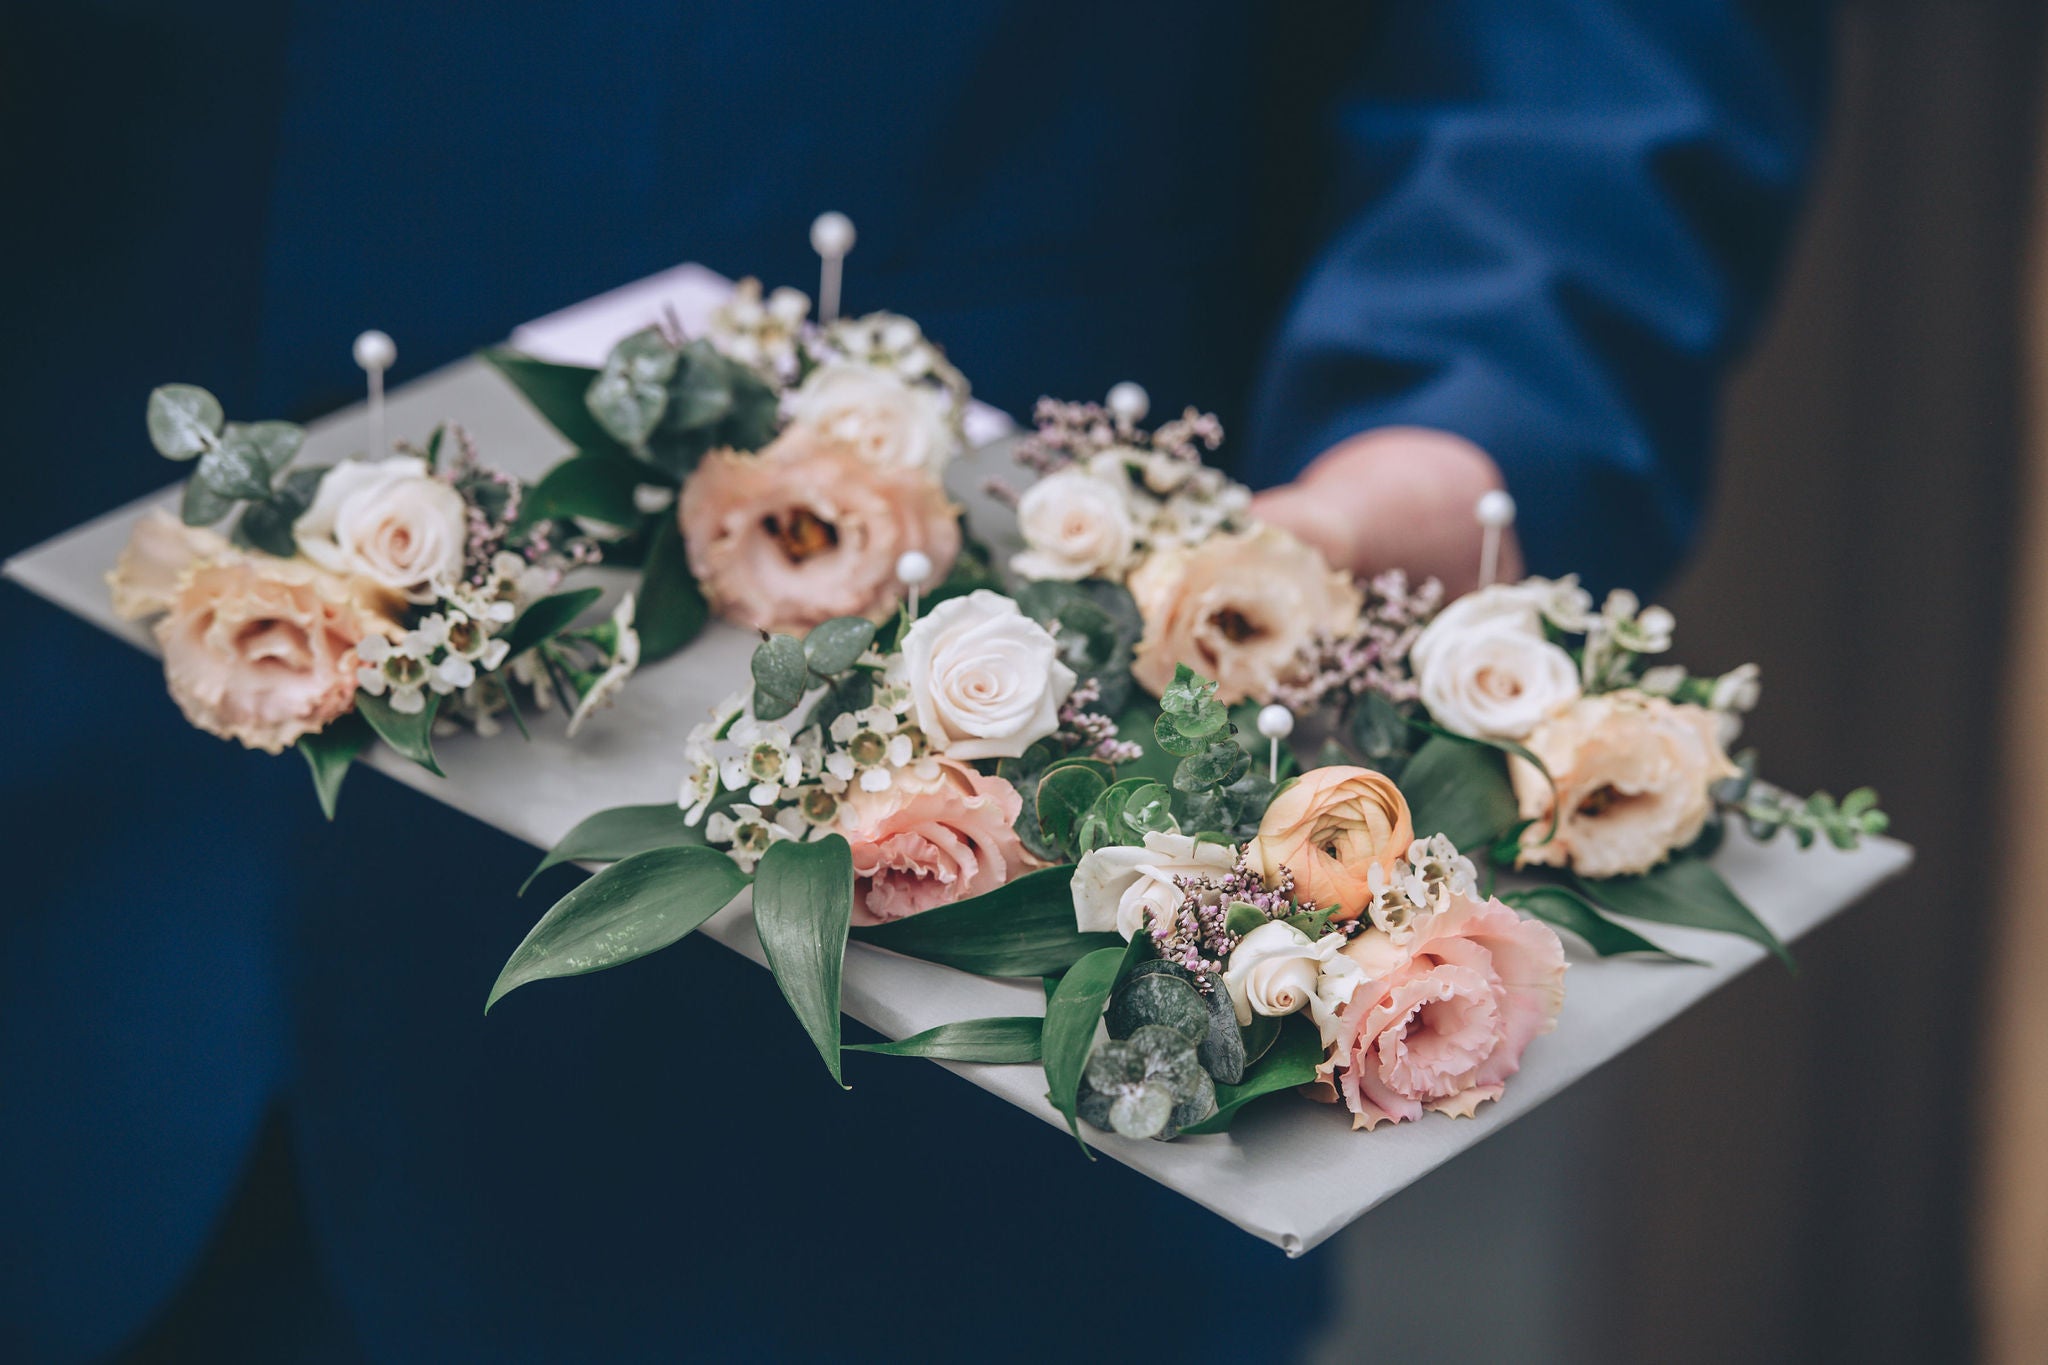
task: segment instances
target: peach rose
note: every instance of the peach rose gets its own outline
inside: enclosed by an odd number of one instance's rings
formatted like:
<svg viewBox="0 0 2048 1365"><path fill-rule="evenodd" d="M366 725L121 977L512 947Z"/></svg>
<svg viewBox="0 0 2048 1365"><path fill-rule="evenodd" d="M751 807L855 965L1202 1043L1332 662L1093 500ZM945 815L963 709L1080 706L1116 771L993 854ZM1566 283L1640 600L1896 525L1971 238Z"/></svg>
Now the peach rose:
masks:
<svg viewBox="0 0 2048 1365"><path fill-rule="evenodd" d="M1021 796L1007 780L979 773L964 763L936 758L899 774L889 787L877 791L849 788L836 818L838 831L849 840L857 882L853 924L871 925L905 917L988 891L1037 865L1013 830L1021 808Z"/></svg>
<svg viewBox="0 0 2048 1365"><path fill-rule="evenodd" d="M163 652L169 691L194 727L275 754L307 734L317 732L351 708L357 685L357 643L370 634L396 630L388 618L359 602L348 581L300 561L231 552L198 562L185 573L155 633Z"/></svg>
<svg viewBox="0 0 2048 1365"><path fill-rule="evenodd" d="M169 609L185 572L197 563L235 553L227 540L212 529L188 526L166 509L152 508L136 524L113 569L106 576L114 612L125 621L159 614Z"/></svg>
<svg viewBox="0 0 2048 1365"><path fill-rule="evenodd" d="M1156 697L1168 685L1179 662L1220 683L1218 699L1228 705L1249 697L1270 701L1275 687L1293 670L1304 647L1318 634L1342 636L1354 628L1363 599L1348 575L1330 568L1317 551L1276 527L1260 526L1253 530L1212 536L1196 545L1171 546L1154 551L1131 574L1127 583L1145 622L1132 669L1133 677Z"/></svg>
<svg viewBox="0 0 2048 1365"><path fill-rule="evenodd" d="M1559 937L1543 923L1524 919L1503 903L1459 897L1404 949L1377 930L1364 931L1343 950L1367 976L1339 1012L1336 1042L1324 1067L1360 1128L1419 1118L1425 1108L1456 1117L1471 1117L1481 1102L1498 1098L1531 1039L1553 1029L1564 998L1565 955Z"/></svg>
<svg viewBox="0 0 2048 1365"><path fill-rule="evenodd" d="M728 620L761 630L802 633L825 619L852 614L878 620L895 608L904 590L896 577L896 562L906 551L922 551L933 561L933 583L945 578L961 546L957 511L938 482L925 470L873 462L851 446L825 441L794 427L756 456L725 450L710 453L685 483L677 508L690 565L713 609Z"/></svg>
<svg viewBox="0 0 2048 1365"><path fill-rule="evenodd" d="M1283 868L1292 873L1299 901L1317 907L1338 906L1334 919L1355 919L1373 900L1368 874L1375 866L1387 875L1414 839L1408 803L1393 782L1381 773L1360 767L1332 766L1311 769L1273 799L1245 853L1247 867L1270 887L1277 884Z"/></svg>
<svg viewBox="0 0 2048 1365"><path fill-rule="evenodd" d="M1533 822L1525 832L1517 864L1569 865L1582 875L1597 878L1642 873L1699 837L1712 808L1711 785L1738 772L1721 745L1719 717L1710 710L1628 690L1582 699L1536 728L1526 745L1545 764L1556 784L1556 831L1548 840L1553 810L1551 783L1528 762L1511 757L1510 770L1522 817Z"/></svg>

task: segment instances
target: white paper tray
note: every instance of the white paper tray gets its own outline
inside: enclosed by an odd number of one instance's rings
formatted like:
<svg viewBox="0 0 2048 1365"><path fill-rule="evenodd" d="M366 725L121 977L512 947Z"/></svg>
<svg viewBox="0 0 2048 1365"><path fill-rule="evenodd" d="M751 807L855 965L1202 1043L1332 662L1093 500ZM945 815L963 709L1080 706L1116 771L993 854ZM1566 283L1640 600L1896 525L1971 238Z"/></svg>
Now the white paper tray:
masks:
<svg viewBox="0 0 2048 1365"><path fill-rule="evenodd" d="M1599 962L1573 945L1566 1004L1557 1031L1532 1043L1504 1098L1465 1121L1429 1115L1420 1121L1354 1134L1343 1112L1307 1102L1266 1101L1241 1114L1230 1135L1160 1143L1131 1141L1083 1128L1093 1145L1295 1256L1307 1251L1395 1193L1592 1071L1764 957L1762 948L1730 936L1645 925L1657 942L1710 965L1628 960ZM614 710L595 719L573 745L562 737L559 715L539 719L530 745L509 731L487 741L464 735L436 746L448 778L437 779L379 745L368 761L381 772L543 850L600 807L675 799L685 733L719 700L745 684L754 635L716 624L683 654L641 671ZM1718 869L1780 937L1793 941L1907 867L1912 851L1894 840L1872 839L1854 853L1759 844L1734 834L1715 860ZM893 1039L961 1018L1043 1013L1040 984L989 980L850 944L844 976L844 1011ZM464 360L393 392L387 421L393 438L421 439L439 421L458 421L471 430L486 460L517 474L536 476L568 449L488 366ZM155 646L146 629L113 618L103 580L138 515L152 504L176 505L174 489L73 529L7 562L5 573L56 604L149 652ZM520 329L514 341L532 352L589 364L605 350L604 338L658 316L664 296L692 323L724 282L687 266ZM1055 1126L1065 1122L1045 1101L1043 1075L1037 1066L942 1065ZM324 464L365 448L368 431L359 407L313 423L302 460ZM762 956L745 898L708 922L703 931L759 963ZM981 475L963 460L955 491L969 501ZM985 437L1002 431L1001 415L981 408L974 429ZM449 981L447 989L483 997L489 983ZM184 723L167 698L162 723ZM502 893L510 900L517 882L509 869Z"/></svg>

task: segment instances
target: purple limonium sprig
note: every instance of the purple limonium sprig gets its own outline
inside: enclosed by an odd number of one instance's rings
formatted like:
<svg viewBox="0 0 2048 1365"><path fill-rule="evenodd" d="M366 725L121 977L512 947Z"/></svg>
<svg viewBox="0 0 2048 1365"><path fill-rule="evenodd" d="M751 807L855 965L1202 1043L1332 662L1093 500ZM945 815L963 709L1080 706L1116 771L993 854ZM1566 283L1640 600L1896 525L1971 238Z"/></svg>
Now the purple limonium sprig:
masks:
<svg viewBox="0 0 2048 1365"><path fill-rule="evenodd" d="M1297 713L1309 712L1329 698L1350 699L1374 691L1397 705L1415 700L1418 690L1407 660L1415 640L1443 602L1441 582L1431 577L1412 587L1403 571L1391 570L1376 576L1366 586L1365 603L1356 629L1341 638L1318 636L1306 647L1297 666L1275 690L1275 699Z"/></svg>
<svg viewBox="0 0 2048 1365"><path fill-rule="evenodd" d="M1119 726L1112 716L1088 709L1100 698L1099 679L1089 678L1078 683L1058 711L1058 727L1053 738L1071 750L1086 750L1090 757L1113 765L1135 761L1143 756L1144 750L1140 744L1119 739Z"/></svg>

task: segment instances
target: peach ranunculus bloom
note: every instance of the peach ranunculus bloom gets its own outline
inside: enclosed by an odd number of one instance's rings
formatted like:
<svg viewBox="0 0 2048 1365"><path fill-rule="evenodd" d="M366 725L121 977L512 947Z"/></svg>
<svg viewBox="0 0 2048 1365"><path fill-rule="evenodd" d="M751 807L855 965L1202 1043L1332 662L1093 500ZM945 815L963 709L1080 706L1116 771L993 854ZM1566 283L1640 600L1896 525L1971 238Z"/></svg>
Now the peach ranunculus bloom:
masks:
<svg viewBox="0 0 2048 1365"><path fill-rule="evenodd" d="M847 790L834 827L849 840L857 882L852 921L858 925L872 925L905 917L992 890L1013 877L1038 866L1013 829L1021 808L1021 796L1006 779L982 774L966 764L946 759L929 759L902 773L882 791Z"/></svg>
<svg viewBox="0 0 2048 1365"><path fill-rule="evenodd" d="M1365 931L1343 950L1367 976L1339 1012L1336 1041L1323 1069L1361 1128L1418 1118L1427 1109L1457 1117L1471 1117L1480 1103L1500 1097L1531 1039L1553 1029L1564 999L1565 952L1557 935L1545 924L1523 918L1500 901L1458 897L1403 948L1378 929Z"/></svg>
<svg viewBox="0 0 2048 1365"><path fill-rule="evenodd" d="M1698 838L1712 809L1712 785L1739 772L1722 747L1719 716L1708 709L1628 690L1582 699L1536 728L1525 744L1544 763L1556 785L1556 830L1548 839L1553 812L1551 783L1526 760L1510 758L1510 768L1521 816L1532 822L1524 833L1517 863L1569 866L1582 875L1597 878L1642 873Z"/></svg>
<svg viewBox="0 0 2048 1365"><path fill-rule="evenodd" d="M306 734L317 732L351 709L357 685L357 643L372 633L390 634L396 629L377 596L365 599L350 581L304 562L239 551L209 532L190 532L159 512L140 523L110 577L116 609L129 617L162 613L153 630L164 654L167 688L190 722L199 729L271 753L279 753ZM191 552L177 564L180 547Z"/></svg>
<svg viewBox="0 0 2048 1365"><path fill-rule="evenodd" d="M1293 875L1297 900L1313 907L1339 906L1334 919L1355 919L1373 900L1369 871L1376 866L1386 875L1413 841L1412 815L1401 792L1387 776L1369 769L1340 765L1310 769L1271 802L1256 835L1245 849L1246 866L1270 888L1278 882L1283 868Z"/></svg>
<svg viewBox="0 0 2048 1365"><path fill-rule="evenodd" d="M1270 701L1276 686L1295 669L1304 649L1318 635L1343 636L1354 628L1364 599L1347 574L1332 569L1316 550L1276 527L1260 526L1247 531L1214 535L1198 544L1157 549L1132 572L1127 583L1145 623L1131 673L1155 697L1171 682L1176 664L1183 663L1220 684L1217 699L1229 705L1247 698Z"/></svg>
<svg viewBox="0 0 2048 1365"><path fill-rule="evenodd" d="M793 428L756 455L724 450L709 453L684 485L677 510L691 568L713 609L731 622L763 630L801 634L826 619L848 615L880 619L896 607L904 591L895 573L899 557L913 549L930 557L934 585L948 573L961 545L957 511L936 479L924 469L877 463L850 446L821 439L803 428Z"/></svg>

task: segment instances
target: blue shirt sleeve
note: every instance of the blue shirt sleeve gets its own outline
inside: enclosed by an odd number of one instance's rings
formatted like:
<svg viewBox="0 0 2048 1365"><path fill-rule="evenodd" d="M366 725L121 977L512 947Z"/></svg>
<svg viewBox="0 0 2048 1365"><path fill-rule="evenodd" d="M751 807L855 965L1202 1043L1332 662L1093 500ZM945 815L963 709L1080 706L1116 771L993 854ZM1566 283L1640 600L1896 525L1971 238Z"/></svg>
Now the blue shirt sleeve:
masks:
<svg viewBox="0 0 2048 1365"><path fill-rule="evenodd" d="M1472 438L1498 460L1520 509L1518 529L1533 572L1579 572L1594 586L1652 586L1668 573L1692 536L1706 487L1719 376L1756 316L1786 243L1811 142L1826 47L1826 4L1775 0L1401 0L1386 7L1356 88L1337 108L1336 220L1283 319L1259 386L1252 423L1255 469L1269 481L1292 476L1329 445L1375 426L1423 424Z"/></svg>

